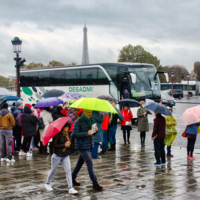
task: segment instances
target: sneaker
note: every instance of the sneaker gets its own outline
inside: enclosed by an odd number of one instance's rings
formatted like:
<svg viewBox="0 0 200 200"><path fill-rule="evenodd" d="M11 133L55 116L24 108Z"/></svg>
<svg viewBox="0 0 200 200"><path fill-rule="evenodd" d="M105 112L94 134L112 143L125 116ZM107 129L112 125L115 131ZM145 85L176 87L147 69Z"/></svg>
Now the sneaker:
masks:
<svg viewBox="0 0 200 200"><path fill-rule="evenodd" d="M168 155L166 156L168 157L172 157L174 156L170 154Z"/></svg>
<svg viewBox="0 0 200 200"><path fill-rule="evenodd" d="M93 189L98 191L102 191L103 189L103 187L102 187L98 184L94 185L93 184Z"/></svg>
<svg viewBox="0 0 200 200"><path fill-rule="evenodd" d="M45 188L49 191L52 191L53 189L51 185L49 184L45 184Z"/></svg>
<svg viewBox="0 0 200 200"><path fill-rule="evenodd" d="M187 157L189 160L191 156L187 155Z"/></svg>
<svg viewBox="0 0 200 200"><path fill-rule="evenodd" d="M7 162L16 162L14 161L16 160L12 159L7 158L6 161Z"/></svg>
<svg viewBox="0 0 200 200"><path fill-rule="evenodd" d="M73 188L70 188L69 191L70 194L77 194L79 192Z"/></svg>
<svg viewBox="0 0 200 200"><path fill-rule="evenodd" d="M162 162L164 163L161 163L161 165L166 165L166 162Z"/></svg>
<svg viewBox="0 0 200 200"><path fill-rule="evenodd" d="M193 160L196 158L194 156L190 156L190 159Z"/></svg>
<svg viewBox="0 0 200 200"><path fill-rule="evenodd" d="M25 156L27 154L24 152L20 151L18 155L21 156Z"/></svg>
<svg viewBox="0 0 200 200"><path fill-rule="evenodd" d="M31 151L30 153L29 151L26 155L27 157L31 157L32 155Z"/></svg>
<svg viewBox="0 0 200 200"><path fill-rule="evenodd" d="M6 158L1 158L1 162L6 161Z"/></svg>
<svg viewBox="0 0 200 200"><path fill-rule="evenodd" d="M162 164L160 163L154 163L155 166L160 166Z"/></svg>

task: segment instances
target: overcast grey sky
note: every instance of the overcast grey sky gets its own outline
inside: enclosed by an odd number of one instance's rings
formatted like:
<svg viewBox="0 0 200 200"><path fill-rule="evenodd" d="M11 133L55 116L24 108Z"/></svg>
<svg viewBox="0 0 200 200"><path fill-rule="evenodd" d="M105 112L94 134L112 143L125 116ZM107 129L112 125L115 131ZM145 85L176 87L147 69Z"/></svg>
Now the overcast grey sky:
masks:
<svg viewBox="0 0 200 200"><path fill-rule="evenodd" d="M33 62L41 62L45 64L52 60L57 60L66 63L75 62L81 65L83 38L83 31L84 23L86 20L88 31L88 39L90 63L107 62L117 62L119 52L123 46L128 44L137 45L141 45L148 51L159 58L162 65L170 65L177 64L184 65L189 71L193 69L194 62L200 60L200 28L199 24L200 18L199 12L200 4L200 0L106 0L97 1L95 0L43 0L38 1L32 0L20 0L16 1L10 0L1 0L0 13L0 64L1 76L15 75L14 60L15 55L12 48L11 40L17 35L23 42L21 57L25 57L28 63Z"/></svg>

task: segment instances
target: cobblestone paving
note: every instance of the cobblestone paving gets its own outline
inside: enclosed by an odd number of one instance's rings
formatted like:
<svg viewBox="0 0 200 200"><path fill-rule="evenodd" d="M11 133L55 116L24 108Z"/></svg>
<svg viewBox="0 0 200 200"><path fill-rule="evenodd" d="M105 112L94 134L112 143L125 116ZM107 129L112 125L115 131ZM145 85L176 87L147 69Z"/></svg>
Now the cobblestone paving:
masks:
<svg viewBox="0 0 200 200"><path fill-rule="evenodd" d="M110 152L106 155L102 156L102 159L97 160L93 160L94 164L94 170L97 176L99 182L105 189L101 192L97 192L92 189L92 185L88 175L87 169L85 165L81 170L78 176L77 180L81 182L81 187L74 187L79 191L78 195L72 195L68 194L67 184L63 167L60 165L52 180L53 191L49 192L44 187L45 180L50 169L50 156L37 155L35 151L32 158L28 158L21 156L15 156L16 162L12 164L2 163L0 165L0 199L80 199L84 200L107 199L111 200L118 199L175 199L199 199L200 191L200 163L200 150L195 150L194 156L197 156L195 161L188 162L186 158L186 150L175 147L172 148L172 153L174 154L174 158L167 160L167 165L165 166L156 167L152 164L155 162L152 143L142 148L138 142L133 142L129 145L123 145L120 137L118 137L118 143L116 152ZM71 156L71 164L73 169L76 163L78 156Z"/></svg>
<svg viewBox="0 0 200 200"><path fill-rule="evenodd" d="M117 132L117 150L102 156L102 159L97 160L93 160L94 164L94 169L100 185L104 187L103 192L97 192L92 189L92 185L85 164L78 175L77 180L82 183L80 187L74 187L80 192L76 195L68 195L67 183L65 176L64 170L61 164L58 169L52 180L53 191L49 192L44 187L45 180L50 169L50 156L38 155L35 150L33 157L29 158L22 156L15 155L16 162L11 164L4 162L0 162L0 199L35 199L39 200L46 199L78 199L85 200L106 199L110 200L149 199L160 199L187 200L200 199L200 148L200 143L198 138L194 155L197 160L191 161L187 161L186 156L186 140L180 136L185 127L178 120L178 130L179 134L176 139L172 147L173 158L167 160L166 166L155 167L153 164L155 162L153 146L151 139L151 135L153 124L153 117L150 118L150 130L147 134L145 147L141 149L139 134L135 126L131 132L131 145L123 145L123 140L121 131L119 125ZM184 104L178 104L174 110L174 116L178 119L186 107ZM71 161L72 171L77 161L78 156L71 156Z"/></svg>

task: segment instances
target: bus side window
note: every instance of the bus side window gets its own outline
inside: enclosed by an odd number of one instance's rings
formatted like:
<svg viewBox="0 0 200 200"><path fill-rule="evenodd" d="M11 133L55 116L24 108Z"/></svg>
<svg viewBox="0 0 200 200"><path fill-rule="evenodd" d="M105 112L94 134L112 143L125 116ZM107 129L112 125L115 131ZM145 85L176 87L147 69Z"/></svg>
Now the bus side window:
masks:
<svg viewBox="0 0 200 200"><path fill-rule="evenodd" d="M64 70L58 70L56 71L51 71L50 74L51 77L50 81L50 85L53 86L63 86L65 82L65 74Z"/></svg>
<svg viewBox="0 0 200 200"><path fill-rule="evenodd" d="M23 87L29 86L29 82L30 84L29 80L30 82L29 77L29 73L21 73L20 76L20 85Z"/></svg>
<svg viewBox="0 0 200 200"><path fill-rule="evenodd" d="M29 86L38 86L38 72L30 72L30 75Z"/></svg>
<svg viewBox="0 0 200 200"><path fill-rule="evenodd" d="M98 85L105 85L109 84L109 81L107 77L103 71L102 69L98 68Z"/></svg>
<svg viewBox="0 0 200 200"><path fill-rule="evenodd" d="M38 85L41 86L49 86L50 84L50 71L42 71L44 72L39 72L39 76Z"/></svg>
<svg viewBox="0 0 200 200"><path fill-rule="evenodd" d="M71 70L72 69L68 70L65 70L65 85L73 86L80 85L81 85L80 82L80 69L75 69Z"/></svg>
<svg viewBox="0 0 200 200"><path fill-rule="evenodd" d="M97 83L97 68L89 68L87 69L81 69L81 84L84 85L96 85Z"/></svg>

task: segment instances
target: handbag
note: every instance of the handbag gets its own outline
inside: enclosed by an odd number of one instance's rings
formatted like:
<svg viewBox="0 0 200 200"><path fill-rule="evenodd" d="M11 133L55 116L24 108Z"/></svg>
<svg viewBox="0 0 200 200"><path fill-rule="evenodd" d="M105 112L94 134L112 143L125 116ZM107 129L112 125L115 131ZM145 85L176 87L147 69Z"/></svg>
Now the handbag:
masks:
<svg viewBox="0 0 200 200"><path fill-rule="evenodd" d="M125 121L125 126L131 126L133 124L129 121Z"/></svg>
<svg viewBox="0 0 200 200"><path fill-rule="evenodd" d="M188 125L185 130L182 134L182 137L187 137L186 132Z"/></svg>
<svg viewBox="0 0 200 200"><path fill-rule="evenodd" d="M44 123L43 118L39 117L41 118L38 118L38 129L44 129L45 127Z"/></svg>

